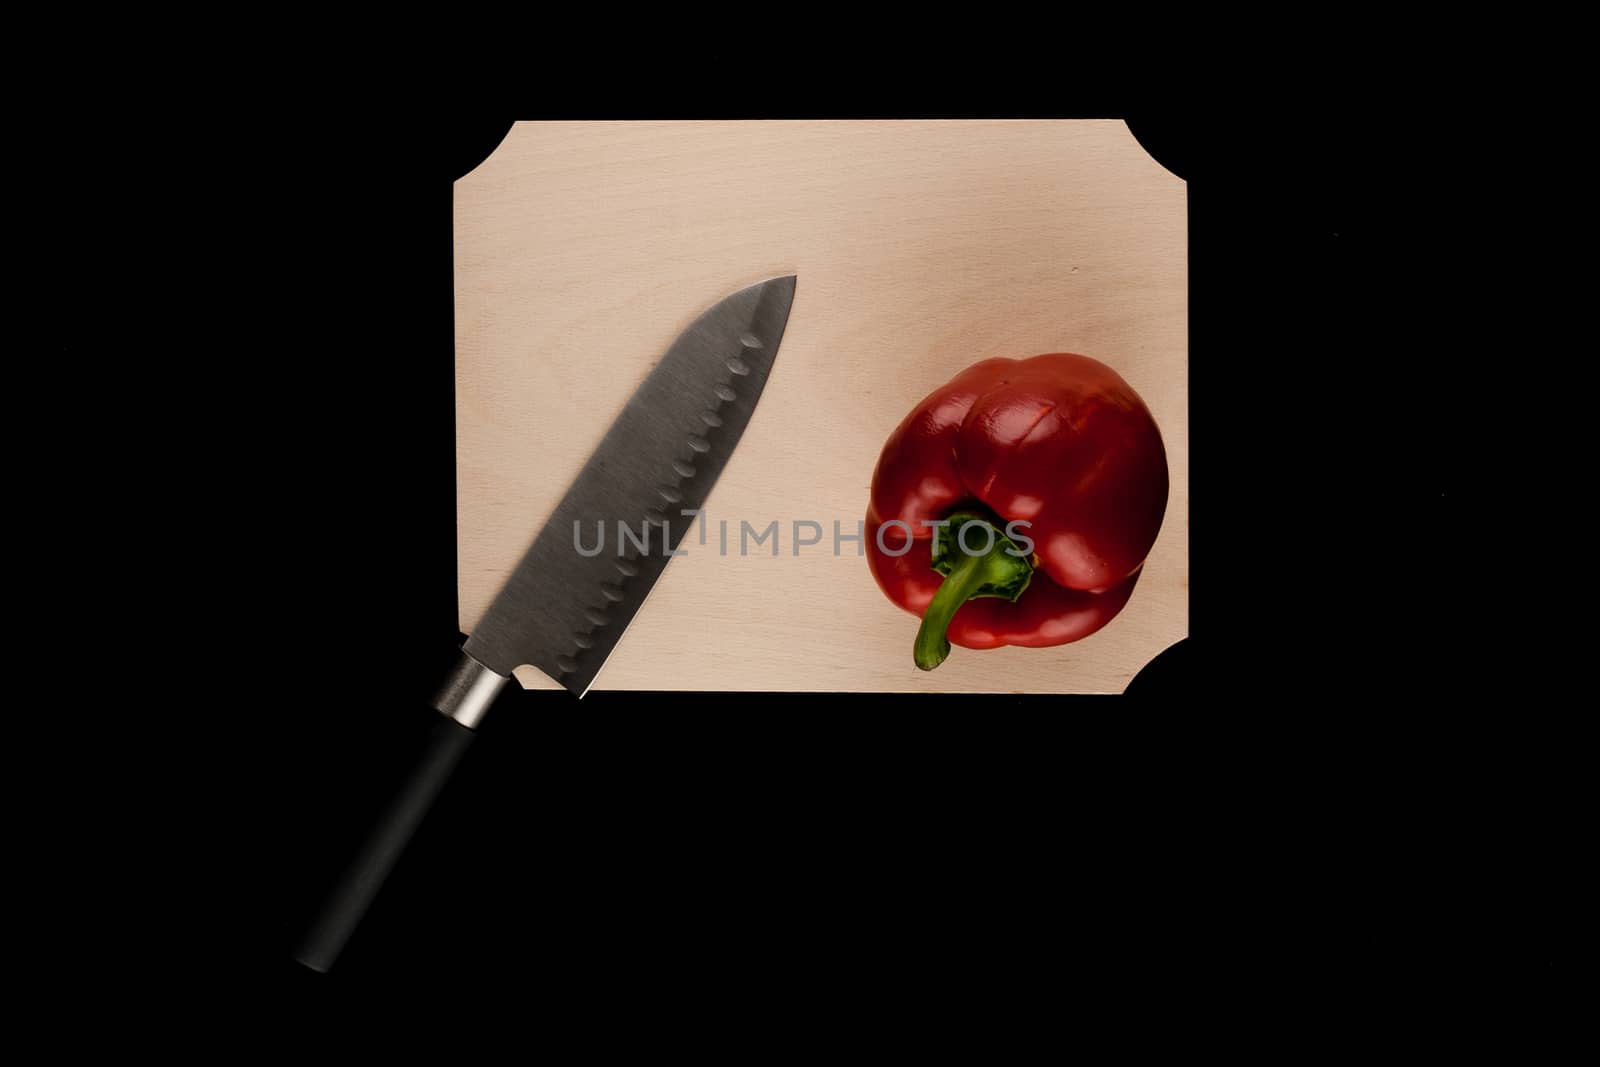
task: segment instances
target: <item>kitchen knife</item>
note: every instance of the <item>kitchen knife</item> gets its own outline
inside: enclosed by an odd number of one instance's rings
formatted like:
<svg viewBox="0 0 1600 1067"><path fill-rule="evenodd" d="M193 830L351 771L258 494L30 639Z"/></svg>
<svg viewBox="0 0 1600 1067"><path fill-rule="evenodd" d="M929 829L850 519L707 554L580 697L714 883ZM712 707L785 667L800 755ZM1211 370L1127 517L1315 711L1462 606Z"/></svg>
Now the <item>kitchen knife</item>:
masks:
<svg viewBox="0 0 1600 1067"><path fill-rule="evenodd" d="M516 667L534 665L579 698L589 689L682 540L736 446L763 391L787 323L797 279L789 274L732 293L700 316L678 337L629 399L460 652L457 662L431 704L438 714L426 747L309 924L293 956L318 972L330 969L466 749L484 715Z"/></svg>

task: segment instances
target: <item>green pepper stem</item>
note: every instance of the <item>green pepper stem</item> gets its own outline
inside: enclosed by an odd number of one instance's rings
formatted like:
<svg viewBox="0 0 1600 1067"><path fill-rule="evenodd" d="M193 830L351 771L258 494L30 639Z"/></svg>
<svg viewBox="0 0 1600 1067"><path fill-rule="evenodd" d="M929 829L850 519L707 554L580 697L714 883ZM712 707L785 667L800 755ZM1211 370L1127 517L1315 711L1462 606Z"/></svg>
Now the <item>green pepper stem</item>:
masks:
<svg viewBox="0 0 1600 1067"><path fill-rule="evenodd" d="M949 656L951 649L946 633L961 605L976 597L998 597L1015 602L1028 587L1033 571L1032 562L989 516L968 509L950 515L947 524L936 532L932 553L932 568L945 576L924 614L914 644L914 660L918 668L932 671ZM971 553L961 539L964 529L977 526L984 534L985 550Z"/></svg>
<svg viewBox="0 0 1600 1067"><path fill-rule="evenodd" d="M984 582L985 570L982 557L969 555L963 553L938 589L923 616L914 644L914 659L917 667L925 671L934 669L948 657L952 647L946 637L946 631L956 612Z"/></svg>

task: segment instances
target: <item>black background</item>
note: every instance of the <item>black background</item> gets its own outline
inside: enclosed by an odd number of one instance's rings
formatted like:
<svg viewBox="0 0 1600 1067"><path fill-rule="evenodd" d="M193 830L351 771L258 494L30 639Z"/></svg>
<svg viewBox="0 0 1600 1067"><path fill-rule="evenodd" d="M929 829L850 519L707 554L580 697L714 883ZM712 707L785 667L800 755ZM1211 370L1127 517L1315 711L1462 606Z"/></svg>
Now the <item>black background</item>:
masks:
<svg viewBox="0 0 1600 1067"><path fill-rule="evenodd" d="M1431 420L1416 398L1434 357L1407 328L1385 324L1394 234L1385 206L1405 188L1392 169L1402 152L1350 105L1257 115L1177 103L1075 102L1041 84L1005 100L923 99L874 107L505 108L505 112L347 109L313 116L262 113L235 143L220 129L204 146L207 170L165 179L168 197L205 216L175 279L201 308L181 346L206 358L200 427L178 439L203 516L180 553L200 582L174 653L217 674L205 719L178 721L179 743L204 752L203 783L174 801L186 855L206 871L167 901L199 928L191 955L265 990L315 999L368 989L509 978L558 1013L623 990L740 987L749 975L819 973L854 997L901 970L968 975L1091 957L1110 981L1133 980L1155 961L1176 982L1202 982L1219 966L1281 967L1336 955L1392 953L1344 855L1355 824L1386 825L1381 809L1419 738L1365 696L1426 706L1439 682L1429 669L1440 580L1412 562L1432 555L1449 496ZM450 189L515 118L830 117L1124 117L1151 154L1189 181L1191 289L1192 638L1151 664L1122 698L594 693L583 700L510 687L332 975L315 975L287 959L292 936L429 718L424 705L456 649ZM1366 580L1375 557L1390 561L1381 598Z"/></svg>

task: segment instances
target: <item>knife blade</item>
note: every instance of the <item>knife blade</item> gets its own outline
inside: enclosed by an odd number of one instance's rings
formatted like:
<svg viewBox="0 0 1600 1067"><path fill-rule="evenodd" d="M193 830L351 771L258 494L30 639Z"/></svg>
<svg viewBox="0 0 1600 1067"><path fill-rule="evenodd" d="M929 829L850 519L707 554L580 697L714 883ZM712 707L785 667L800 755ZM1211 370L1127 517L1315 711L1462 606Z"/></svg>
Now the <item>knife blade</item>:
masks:
<svg viewBox="0 0 1600 1067"><path fill-rule="evenodd" d="M793 275L768 280L730 295L705 312L679 336L630 399L463 647L467 656L503 677L523 663L535 666L581 698L619 642L695 518L742 435L765 386L786 325L796 283Z"/></svg>
<svg viewBox="0 0 1600 1067"><path fill-rule="evenodd" d="M768 380L791 310L797 278L788 274L739 290L711 306L677 337L630 397L459 653L457 663L431 702L435 712L424 748L297 942L293 957L316 971L329 971L468 746L481 720L515 669L526 664L543 670L579 699L588 691L693 523L741 438Z"/></svg>

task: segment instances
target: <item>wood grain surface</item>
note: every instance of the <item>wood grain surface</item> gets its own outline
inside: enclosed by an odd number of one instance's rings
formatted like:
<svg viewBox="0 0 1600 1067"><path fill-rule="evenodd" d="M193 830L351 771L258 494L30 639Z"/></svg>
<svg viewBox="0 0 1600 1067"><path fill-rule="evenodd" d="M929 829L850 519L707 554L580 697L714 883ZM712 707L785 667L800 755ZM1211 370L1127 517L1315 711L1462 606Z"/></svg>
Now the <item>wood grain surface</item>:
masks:
<svg viewBox="0 0 1600 1067"><path fill-rule="evenodd" d="M738 288L784 272L799 277L791 318L767 387L747 431L706 504L707 544L691 532L595 683L595 689L1119 693L1144 664L1188 633L1187 249L1185 185L1146 154L1121 121L518 122L494 154L455 185L459 623L468 634L630 394L681 329L708 306ZM1172 470L1165 524L1130 603L1108 627L1080 642L1049 649L956 650L936 672L917 671L910 656L917 620L885 599L853 542L834 555L834 521L851 534L864 515L873 468L886 436L919 399L980 358L1078 351L1110 364L1140 392L1160 424ZM759 530L777 520L780 540L739 555L740 522ZM795 520L821 523L823 543L796 549ZM533 667L516 672L527 688L558 687ZM730 554L718 552L720 522L728 522Z"/></svg>

